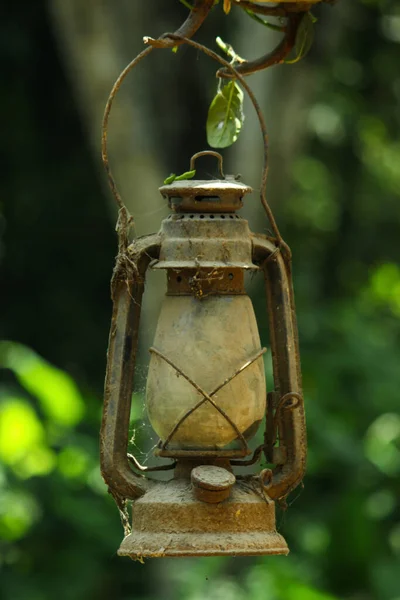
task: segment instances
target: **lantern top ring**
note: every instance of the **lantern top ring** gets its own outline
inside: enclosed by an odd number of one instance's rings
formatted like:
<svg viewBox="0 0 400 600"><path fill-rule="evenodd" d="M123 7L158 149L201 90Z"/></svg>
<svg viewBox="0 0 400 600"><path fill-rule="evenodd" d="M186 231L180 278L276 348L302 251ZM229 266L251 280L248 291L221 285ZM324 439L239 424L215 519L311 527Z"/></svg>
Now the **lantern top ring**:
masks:
<svg viewBox="0 0 400 600"><path fill-rule="evenodd" d="M223 170L223 158L221 154L215 151L212 151L207 150L196 153L192 156L190 160L190 171L195 170L195 163L197 159L203 156L212 156L218 159L219 173L221 179L225 179L225 176Z"/></svg>

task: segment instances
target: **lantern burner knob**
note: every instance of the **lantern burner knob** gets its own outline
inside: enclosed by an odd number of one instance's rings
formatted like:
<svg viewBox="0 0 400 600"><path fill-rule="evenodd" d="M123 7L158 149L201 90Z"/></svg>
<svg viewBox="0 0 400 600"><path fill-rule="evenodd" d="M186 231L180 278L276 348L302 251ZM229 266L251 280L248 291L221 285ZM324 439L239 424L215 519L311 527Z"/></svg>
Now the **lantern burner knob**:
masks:
<svg viewBox="0 0 400 600"><path fill-rule="evenodd" d="M193 491L198 500L208 503L217 503L221 502L229 497L231 488L235 484L236 480L235 476L225 468L212 465L202 465L194 468L191 472L191 479Z"/></svg>

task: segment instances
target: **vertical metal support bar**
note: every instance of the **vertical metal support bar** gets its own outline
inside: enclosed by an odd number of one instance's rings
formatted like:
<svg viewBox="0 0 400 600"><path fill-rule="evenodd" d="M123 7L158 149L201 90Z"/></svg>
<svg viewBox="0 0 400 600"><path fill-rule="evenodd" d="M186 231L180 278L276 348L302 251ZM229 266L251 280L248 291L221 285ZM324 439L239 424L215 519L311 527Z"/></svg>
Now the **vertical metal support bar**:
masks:
<svg viewBox="0 0 400 600"><path fill-rule="evenodd" d="M302 394L298 340L293 291L290 273L280 252L277 252L274 243L262 237L253 236L253 260L263 268L265 278L269 312L271 352L272 354L275 390L281 398L289 393ZM285 463L275 467L271 481L265 488L269 496L273 499L284 497L300 483L304 475L306 459L306 438L305 419L303 402L299 402L293 407L287 408L283 407L277 416L280 444L285 447L286 455Z"/></svg>
<svg viewBox="0 0 400 600"><path fill-rule="evenodd" d="M101 472L106 484L119 495L125 498L134 499L145 493L149 482L144 478L135 474L129 466L127 455L131 402L138 341L138 332L146 270L151 260L159 256L159 236L148 236L139 240L127 250L130 255L118 272L118 265L112 283L113 299L113 313L109 340L103 416L100 439Z"/></svg>

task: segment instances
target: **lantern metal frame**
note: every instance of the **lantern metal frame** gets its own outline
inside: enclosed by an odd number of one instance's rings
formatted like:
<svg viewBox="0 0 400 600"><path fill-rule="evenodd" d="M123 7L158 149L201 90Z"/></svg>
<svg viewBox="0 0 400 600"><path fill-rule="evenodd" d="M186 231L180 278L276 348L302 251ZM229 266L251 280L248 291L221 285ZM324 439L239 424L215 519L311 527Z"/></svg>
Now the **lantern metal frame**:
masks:
<svg viewBox="0 0 400 600"><path fill-rule="evenodd" d="M305 424L301 380L297 330L292 281L281 252L272 239L258 235L252 236L254 262L264 274L267 295L274 382L274 391L267 394L267 411L263 450L267 461L275 466L265 490L272 499L284 497L299 484L304 475L306 456ZM127 255L129 259L122 270L116 270L113 280L113 312L108 353L108 363L105 388L104 413L101 434L101 466L103 478L112 489L121 496L132 500L142 495L149 485L143 478L132 471L128 456L128 434L138 341L139 323L146 272L150 264L159 258L161 243L160 235L156 234L137 239L129 246ZM158 455L178 457L214 457L235 458L248 454L248 447L238 452L232 451L183 450L167 454L165 441ZM200 389L205 398L212 396Z"/></svg>

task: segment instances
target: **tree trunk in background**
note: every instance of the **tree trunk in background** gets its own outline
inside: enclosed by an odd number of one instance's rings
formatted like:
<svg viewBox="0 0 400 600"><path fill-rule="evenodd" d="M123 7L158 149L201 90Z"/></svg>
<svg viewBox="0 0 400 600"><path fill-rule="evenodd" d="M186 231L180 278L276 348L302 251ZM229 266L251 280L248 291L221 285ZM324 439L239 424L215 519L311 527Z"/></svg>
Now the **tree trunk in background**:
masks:
<svg viewBox="0 0 400 600"><path fill-rule="evenodd" d="M105 105L112 86L119 73L140 48L144 28L142 3L137 3L134 18L126 19L123 2L110 4L95 0L83 3L78 0L63 1L52 0L51 5L53 19L56 31L82 116L82 121L92 146L95 159L101 170L100 148L101 126ZM155 191L158 182L162 180L163 173L153 140L148 135L146 115L147 96L145 92L148 78L142 68L137 68L122 86L112 109L109 130L109 150L111 166L124 201L135 218L138 236L150 230L152 222L151 213L162 208L162 200ZM123 40L132 40L133 50L126 50ZM101 177L106 185L106 178L100 172Z"/></svg>
<svg viewBox="0 0 400 600"><path fill-rule="evenodd" d="M83 125L91 144L95 161L99 169L99 177L108 188L108 183L101 164L101 126L105 105L113 84L122 69L142 48L142 36L148 29L146 22L149 12L145 2L137 2L134 11L128 10L127 2L106 3L101 0L90 0L83 3L79 0L52 0L50 4L55 29L81 114ZM152 232L167 210L157 190L165 175L154 140L149 134L147 109L149 76L145 70L151 68L151 57L148 63L134 70L123 84L114 103L109 124L109 153L111 167L121 195L135 221L136 235ZM151 324L156 322L155 316L159 308L160 292L163 281L161 276L149 278L143 314L142 343L146 348L151 344L153 334ZM110 192L110 203L116 219L117 213Z"/></svg>

